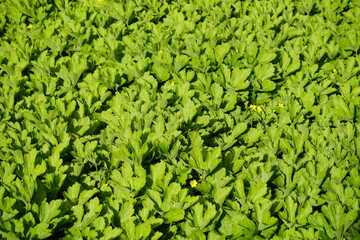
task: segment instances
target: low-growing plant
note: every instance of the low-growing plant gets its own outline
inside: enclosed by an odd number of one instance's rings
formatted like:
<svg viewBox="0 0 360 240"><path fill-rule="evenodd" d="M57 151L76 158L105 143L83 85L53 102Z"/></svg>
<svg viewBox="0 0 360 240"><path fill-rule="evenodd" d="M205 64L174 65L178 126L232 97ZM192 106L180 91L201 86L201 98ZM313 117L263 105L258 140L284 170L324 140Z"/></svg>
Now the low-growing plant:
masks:
<svg viewBox="0 0 360 240"><path fill-rule="evenodd" d="M0 129L0 235L2 239L259 239L360 239L360 175L360 140L359 136L360 72L360 3L354 0L291 1L183 0L179 1L133 0L54 0L1 0L0 5Z"/></svg>

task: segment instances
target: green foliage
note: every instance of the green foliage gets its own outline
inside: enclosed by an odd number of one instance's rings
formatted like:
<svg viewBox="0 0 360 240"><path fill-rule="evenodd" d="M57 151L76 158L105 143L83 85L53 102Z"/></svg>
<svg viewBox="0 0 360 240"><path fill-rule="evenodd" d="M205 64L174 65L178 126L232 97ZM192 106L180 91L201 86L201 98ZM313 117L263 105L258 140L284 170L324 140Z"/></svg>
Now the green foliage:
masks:
<svg viewBox="0 0 360 240"><path fill-rule="evenodd" d="M360 71L360 1L323 0L319 1L272 1L200 0L189 1L123 0L54 0L1 0L0 6L0 131L0 239L282 239L357 239L360 235L359 215L360 185L359 167Z"/></svg>

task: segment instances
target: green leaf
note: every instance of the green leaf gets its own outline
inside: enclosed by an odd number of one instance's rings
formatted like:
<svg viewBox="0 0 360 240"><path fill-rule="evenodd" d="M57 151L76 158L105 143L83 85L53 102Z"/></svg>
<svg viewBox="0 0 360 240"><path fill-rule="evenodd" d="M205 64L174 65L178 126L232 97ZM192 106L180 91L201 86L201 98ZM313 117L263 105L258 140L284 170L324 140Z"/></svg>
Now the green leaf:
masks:
<svg viewBox="0 0 360 240"><path fill-rule="evenodd" d="M310 203L305 203L305 206L301 207L303 208L298 209L298 212L296 216L296 221L301 225L306 225L308 218L309 215L313 212L313 208L311 207Z"/></svg>
<svg viewBox="0 0 360 240"><path fill-rule="evenodd" d="M159 65L154 65L152 68L152 69L159 80L163 82L164 81L168 80L170 78L170 74L167 69Z"/></svg>
<svg viewBox="0 0 360 240"><path fill-rule="evenodd" d="M277 223L278 219L272 216L271 217L271 212L270 210L272 206L276 204L276 202L273 202L267 199L262 199L260 200L255 202L254 205L255 209L255 213L254 218L257 220L258 224L258 229L261 231L273 226Z"/></svg>
<svg viewBox="0 0 360 240"><path fill-rule="evenodd" d="M158 210L160 211L162 210L161 206L162 208L162 198L160 193L152 189L148 189L147 192L148 197L155 203Z"/></svg>
<svg viewBox="0 0 360 240"><path fill-rule="evenodd" d="M285 205L284 208L285 212L280 212L279 214L284 221L285 219L285 223L289 228L293 227L296 221L296 215L298 207L298 203L295 202L292 197L288 196L285 201Z"/></svg>
<svg viewBox="0 0 360 240"><path fill-rule="evenodd" d="M55 218L62 212L60 208L63 203L61 200L54 200L49 203L48 203L45 201L41 204L40 209L40 221L44 223L50 223L50 221L54 218Z"/></svg>
<svg viewBox="0 0 360 240"><path fill-rule="evenodd" d="M300 114L301 116L300 112L302 108L301 104L296 100L291 101L288 105L288 110L290 114L290 117L293 121L296 120L296 117L297 119Z"/></svg>
<svg viewBox="0 0 360 240"><path fill-rule="evenodd" d="M353 105L351 104L346 103L344 99L342 97L338 96L333 98L334 113L338 116L340 120L352 120L354 117Z"/></svg>
<svg viewBox="0 0 360 240"><path fill-rule="evenodd" d="M337 166L333 166L330 171L331 177L331 181L334 183L341 183L345 176L347 175L348 171L348 170L336 167Z"/></svg>
<svg viewBox="0 0 360 240"><path fill-rule="evenodd" d="M272 81L268 80L264 80L261 84L261 91L266 91L264 92L272 91L276 88L276 84Z"/></svg>
<svg viewBox="0 0 360 240"><path fill-rule="evenodd" d="M49 224L47 223L40 223L35 226L31 228L27 234L27 238L28 237L31 239L44 239L51 236L52 234L51 230L49 228Z"/></svg>
<svg viewBox="0 0 360 240"><path fill-rule="evenodd" d="M337 238L341 238L343 235L356 219L358 215L357 210L353 210L347 213L345 213L343 206L338 203L334 205L322 206L322 211L325 216L329 221L330 224L333 228L335 230L334 233L337 237Z"/></svg>
<svg viewBox="0 0 360 240"><path fill-rule="evenodd" d="M97 193L100 191L96 188L94 188L90 190L84 190L80 193L78 201L78 204L82 205L83 204L84 204Z"/></svg>
<svg viewBox="0 0 360 240"><path fill-rule="evenodd" d="M2 212L1 221L6 221L10 219L20 212L18 210L14 208L14 204L16 203L16 199L8 197L4 197L5 191L6 191L4 187L0 186L0 209Z"/></svg>
<svg viewBox="0 0 360 240"><path fill-rule="evenodd" d="M161 207L163 211L168 211L171 206L175 204L175 202L183 200L183 199L184 198L179 196L185 196L186 192L187 191L181 190L180 184L176 182L173 182L166 188L165 193L163 196L163 202ZM181 198L179 199L178 199L179 197Z"/></svg>
<svg viewBox="0 0 360 240"><path fill-rule="evenodd" d="M201 228L205 228L210 222L213 218L214 219L217 213L216 207L215 205L210 203L211 202L205 202L204 204L198 203L195 206L191 207L192 211L192 215L189 217L194 220L193 221L194 226ZM205 210L204 208L205 206Z"/></svg>
<svg viewBox="0 0 360 240"><path fill-rule="evenodd" d="M191 99L187 99L184 105L183 106L182 111L182 115L185 122L188 122L192 120L195 116L197 112L198 107Z"/></svg>
<svg viewBox="0 0 360 240"><path fill-rule="evenodd" d="M252 239L257 230L256 227L255 223L244 214L241 213L236 211L230 212L229 210L229 213L225 216L221 222L221 227L220 225L219 232L222 234L227 236L231 236L232 239L239 238L237 239L242 239L241 237L245 238L246 239Z"/></svg>
<svg viewBox="0 0 360 240"><path fill-rule="evenodd" d="M247 146L251 146L260 139L260 138L263 134L263 130L255 128L251 128L248 133L245 134L243 138L244 138L244 140L247 144Z"/></svg>
<svg viewBox="0 0 360 240"><path fill-rule="evenodd" d="M251 70L249 69L243 69L235 68L231 73L231 78L225 80L236 90L243 90L249 87L250 83L251 82L247 82L247 80L251 72Z"/></svg>
<svg viewBox="0 0 360 240"><path fill-rule="evenodd" d="M312 105L313 106L315 102L315 96L313 92L307 92L301 95L301 100L305 109L311 109Z"/></svg>
<svg viewBox="0 0 360 240"><path fill-rule="evenodd" d="M295 53L297 52L294 50L293 49L290 53L290 57L289 55L286 51L282 51L282 56L281 61L282 65L281 66L284 72L283 77L284 77L294 72L300 68L300 62L299 55Z"/></svg>
<svg viewBox="0 0 360 240"><path fill-rule="evenodd" d="M162 161L158 163L150 166L151 177L154 184L160 184L160 183L163 178L165 174L166 169L166 165L165 162Z"/></svg>
<svg viewBox="0 0 360 240"><path fill-rule="evenodd" d="M136 230L135 232L136 227L134 222L136 219L136 217L131 217L131 218L121 224L121 226L124 230L126 234L126 236L123 236L123 233L120 237L122 238L120 239L137 239L135 238Z"/></svg>
<svg viewBox="0 0 360 240"><path fill-rule="evenodd" d="M147 223L142 223L136 226L135 234L135 238L132 239L148 239L148 238L151 233L151 225Z"/></svg>
<svg viewBox="0 0 360 240"><path fill-rule="evenodd" d="M220 206L223 205L224 202L232 190L234 188L230 187L216 187L214 190L213 197L215 202L219 204Z"/></svg>
<svg viewBox="0 0 360 240"><path fill-rule="evenodd" d="M267 80L273 76L274 76L275 72L275 68L273 64L269 63L267 64L257 65L254 69L254 73L257 79L258 79L262 82L266 80Z"/></svg>
<svg viewBox="0 0 360 240"><path fill-rule="evenodd" d="M249 125L245 122L241 122L243 123L236 124L234 128L232 130L231 135L233 138L237 138L238 137L244 132L247 130L247 125Z"/></svg>
<svg viewBox="0 0 360 240"><path fill-rule="evenodd" d="M234 195L240 199L241 199L245 200L246 199L245 188L243 179L240 178L236 180L234 184L234 191L235 189Z"/></svg>
<svg viewBox="0 0 360 240"><path fill-rule="evenodd" d="M179 221L183 219L184 219L185 213L185 211L179 208L171 208L164 216L164 222L166 223L170 223Z"/></svg>
<svg viewBox="0 0 360 240"><path fill-rule="evenodd" d="M208 170L209 174L211 172L219 165L222 160L221 153L221 149L220 147L216 147L206 152L206 158L204 164L201 165L202 168Z"/></svg>
<svg viewBox="0 0 360 240"><path fill-rule="evenodd" d="M228 84L232 85L231 83L232 73L228 66L224 64L223 63L220 67L221 75L224 77L217 77L216 80L220 85L224 87L225 86Z"/></svg>
<svg viewBox="0 0 360 240"><path fill-rule="evenodd" d="M211 85L211 93L214 99L214 102L217 108L219 108L221 105L223 97L224 90L223 89L220 85L221 84L215 83Z"/></svg>
<svg viewBox="0 0 360 240"><path fill-rule="evenodd" d="M264 182L258 182L260 183L252 184L251 183L249 190L247 198L253 202L257 201L258 200L267 194L268 188L267 189L267 184Z"/></svg>
<svg viewBox="0 0 360 240"><path fill-rule="evenodd" d="M84 228L91 224L100 214L103 207L102 205L97 197L95 197L85 204L86 208L86 211L81 222L79 222L79 226ZM79 206L78 204L77 206Z"/></svg>
<svg viewBox="0 0 360 240"><path fill-rule="evenodd" d="M194 131L190 132L189 131L189 135L191 142L191 146L194 148L201 148L203 145L204 141L201 137L199 133L200 132Z"/></svg>
<svg viewBox="0 0 360 240"><path fill-rule="evenodd" d="M131 201L127 201L122 204L121 209L119 213L120 220L121 222L125 222L126 221L132 217L135 211L134 212L133 203Z"/></svg>
<svg viewBox="0 0 360 240"><path fill-rule="evenodd" d="M100 239L104 240L110 240L115 239L121 234L123 230L119 228L113 228L110 226L109 226L105 228L103 232L104 236L104 237Z"/></svg>
<svg viewBox="0 0 360 240"><path fill-rule="evenodd" d="M174 60L174 70L175 72L179 72L181 69L185 67L189 60L189 57L185 55L177 55Z"/></svg>
<svg viewBox="0 0 360 240"><path fill-rule="evenodd" d="M220 65L223 61L223 60L230 50L230 45L231 47L230 43L223 43L225 44L217 45L215 48L215 54L216 60Z"/></svg>
<svg viewBox="0 0 360 240"><path fill-rule="evenodd" d="M277 56L278 55L274 52L260 51L260 53L259 53L257 58L258 58L259 65L260 64L265 64L270 62L276 58Z"/></svg>

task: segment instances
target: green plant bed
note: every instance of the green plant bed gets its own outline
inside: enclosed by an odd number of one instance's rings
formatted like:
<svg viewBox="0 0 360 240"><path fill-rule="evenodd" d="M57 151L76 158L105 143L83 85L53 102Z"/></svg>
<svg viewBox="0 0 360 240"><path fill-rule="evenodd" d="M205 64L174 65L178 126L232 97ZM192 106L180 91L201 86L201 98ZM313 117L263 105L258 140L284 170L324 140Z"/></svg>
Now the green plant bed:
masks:
<svg viewBox="0 0 360 240"><path fill-rule="evenodd" d="M360 2L333 0L310 1L166 0L0 0L0 239L219 239L360 239L360 164L360 107Z"/></svg>

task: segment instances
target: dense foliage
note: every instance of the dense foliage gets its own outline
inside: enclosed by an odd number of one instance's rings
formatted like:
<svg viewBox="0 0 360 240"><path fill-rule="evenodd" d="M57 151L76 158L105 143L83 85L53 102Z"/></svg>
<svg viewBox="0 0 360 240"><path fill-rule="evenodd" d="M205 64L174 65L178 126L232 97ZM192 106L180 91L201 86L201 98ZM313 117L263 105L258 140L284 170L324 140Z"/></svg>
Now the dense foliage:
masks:
<svg viewBox="0 0 360 240"><path fill-rule="evenodd" d="M291 239L359 239L360 233L360 164L360 107L360 0L257 1L217 0L0 0L0 235L2 239Z"/></svg>

